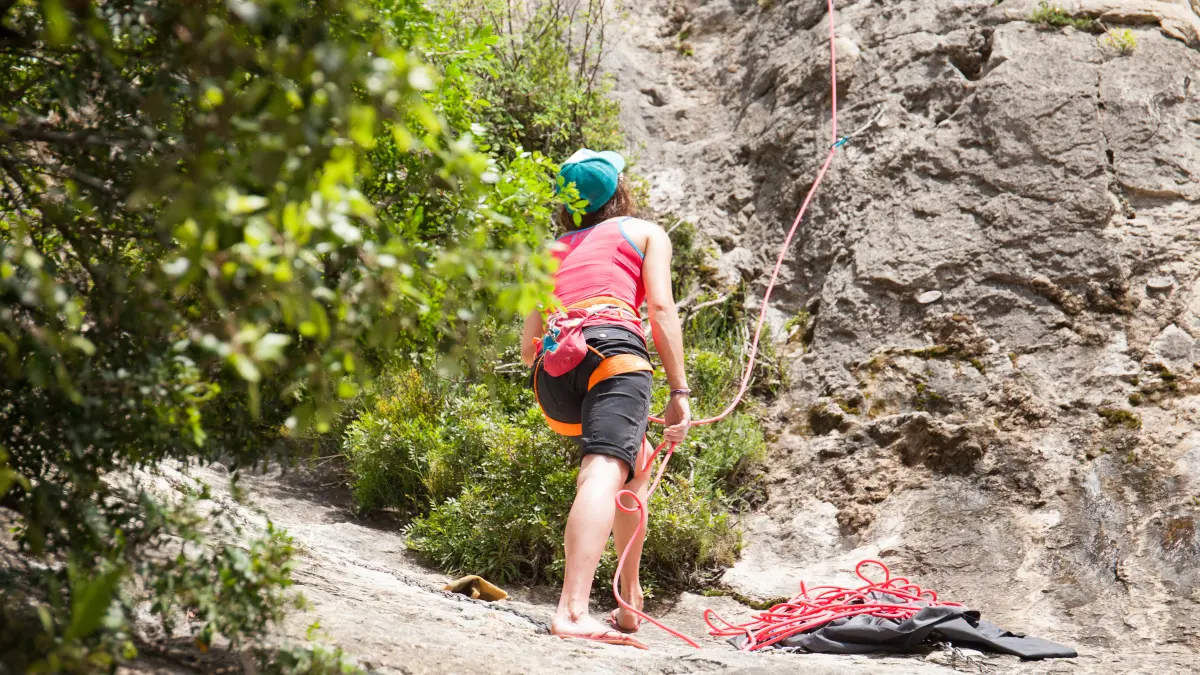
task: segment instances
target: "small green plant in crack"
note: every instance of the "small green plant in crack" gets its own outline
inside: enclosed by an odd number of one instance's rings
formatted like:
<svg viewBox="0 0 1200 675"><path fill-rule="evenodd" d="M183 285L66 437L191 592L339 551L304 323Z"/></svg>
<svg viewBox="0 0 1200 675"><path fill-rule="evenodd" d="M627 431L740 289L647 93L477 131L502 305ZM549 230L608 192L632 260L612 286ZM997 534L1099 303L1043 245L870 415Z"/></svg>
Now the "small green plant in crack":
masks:
<svg viewBox="0 0 1200 675"><path fill-rule="evenodd" d="M791 599L783 597L771 598L763 600L756 600L746 596L736 591L726 588L717 588L713 589L705 589L701 594L706 597L728 597L752 609L759 610L767 610L779 604L788 602Z"/></svg>
<svg viewBox="0 0 1200 675"><path fill-rule="evenodd" d="M872 358L866 365L868 371L873 374L878 374L884 371L890 364L890 360L887 354L880 354Z"/></svg>
<svg viewBox="0 0 1200 675"><path fill-rule="evenodd" d="M1180 395L1180 386L1179 377L1163 364L1151 364L1146 368L1156 376L1158 381L1151 380L1141 384L1137 393L1149 401L1154 402ZM1138 385L1137 380L1133 384Z"/></svg>
<svg viewBox="0 0 1200 675"><path fill-rule="evenodd" d="M930 388L924 381L918 381L915 386L916 392L914 407L917 411L927 411L931 409L944 408L949 401L943 396Z"/></svg>
<svg viewBox="0 0 1200 675"><path fill-rule="evenodd" d="M889 410L887 403L881 400L875 400L869 404L867 415L869 419L875 419L888 414Z"/></svg>
<svg viewBox="0 0 1200 675"><path fill-rule="evenodd" d="M1164 383L1176 385L1177 387L1177 382L1178 376L1167 367L1165 365L1157 364L1153 366L1160 378Z"/></svg>
<svg viewBox="0 0 1200 675"><path fill-rule="evenodd" d="M1028 18L1029 22L1055 28L1069 26L1085 32L1097 32L1100 28L1099 24L1095 19L1088 17L1075 17L1056 4L1052 4L1043 0Z"/></svg>
<svg viewBox="0 0 1200 675"><path fill-rule="evenodd" d="M690 37L690 31L686 28L676 33L674 47L679 54L686 57L690 57L694 55L694 49L692 44L689 39Z"/></svg>
<svg viewBox="0 0 1200 675"><path fill-rule="evenodd" d="M1141 404L1145 402L1145 397L1142 393L1134 393L1129 395L1128 400L1129 404L1134 407L1140 406Z"/></svg>
<svg viewBox="0 0 1200 675"><path fill-rule="evenodd" d="M948 355L952 351L951 348L945 345L932 345L932 346L921 348L917 348L907 351L909 355L927 360L930 359Z"/></svg>
<svg viewBox="0 0 1200 675"><path fill-rule="evenodd" d="M1134 430L1142 428L1142 419L1136 414L1125 410L1109 408L1101 408L1096 411L1105 421L1109 427L1117 427L1119 426Z"/></svg>
<svg viewBox="0 0 1200 675"><path fill-rule="evenodd" d="M787 320L784 324L784 333L787 337L787 342L799 341L803 346L807 347L808 343L811 314L806 310L802 310L795 315Z"/></svg>
<svg viewBox="0 0 1200 675"><path fill-rule="evenodd" d="M972 366L982 375L986 375L986 369L984 365L980 359L976 358L970 358L966 360Z"/></svg>
<svg viewBox="0 0 1200 675"><path fill-rule="evenodd" d="M837 399L837 404L840 409L847 414L852 415L858 415L861 413L861 409L856 405L841 399Z"/></svg>
<svg viewBox="0 0 1200 675"><path fill-rule="evenodd" d="M1117 29L1108 29L1104 38L1102 38L1102 42L1124 56L1132 54L1137 49L1137 38L1131 30L1127 29L1115 30Z"/></svg>

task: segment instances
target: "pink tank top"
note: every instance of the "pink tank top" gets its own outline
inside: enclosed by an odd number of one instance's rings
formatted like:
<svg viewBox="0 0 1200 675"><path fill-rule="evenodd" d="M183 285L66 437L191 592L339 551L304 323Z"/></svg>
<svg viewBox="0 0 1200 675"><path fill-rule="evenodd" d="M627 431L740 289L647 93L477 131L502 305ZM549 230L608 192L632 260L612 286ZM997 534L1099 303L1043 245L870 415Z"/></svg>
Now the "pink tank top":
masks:
<svg viewBox="0 0 1200 675"><path fill-rule="evenodd" d="M642 274L643 254L624 233L623 224L628 217L607 220L592 227L566 234L558 239L559 246L553 253L561 262L555 276L555 295L564 306L599 296L614 297L627 303L637 311L646 297ZM621 312L621 320L612 315L589 317L582 325L617 325L645 338L640 319Z"/></svg>

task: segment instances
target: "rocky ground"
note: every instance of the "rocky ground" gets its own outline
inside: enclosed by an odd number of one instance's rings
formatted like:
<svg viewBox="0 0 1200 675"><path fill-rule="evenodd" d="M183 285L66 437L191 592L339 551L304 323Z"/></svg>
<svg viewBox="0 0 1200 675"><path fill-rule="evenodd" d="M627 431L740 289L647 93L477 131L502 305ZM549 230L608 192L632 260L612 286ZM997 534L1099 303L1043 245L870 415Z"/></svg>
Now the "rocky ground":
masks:
<svg viewBox="0 0 1200 675"><path fill-rule="evenodd" d="M456 673L735 673L743 675L829 675L847 673L878 675L966 672L1011 673L1078 673L1151 672L1139 669L1152 658L1156 673L1185 672L1192 658L1185 649L1112 651L1082 648L1079 660L1021 664L1015 657L988 656L976 661L954 661L951 653L933 648L925 655L891 657L763 654L744 654L706 635L700 613L709 606L728 617L748 617L752 610L726 598L686 594L651 605L653 615L698 639L704 648L696 650L649 626L640 635L650 650L560 640L547 634L554 603L553 589L510 588L513 598L496 603L475 601L440 590L449 578L430 571L410 556L394 523L357 521L350 514L343 490L322 483L329 477L298 470L283 474L277 471L241 478L240 486L253 496L253 505L240 509L245 522L265 524L267 514L293 536L300 556L295 588L311 602L311 610L290 615L280 640L306 641L312 622L320 621L318 641L341 646L371 672L440 675ZM179 650L167 650L123 671L126 675L150 673L240 672L236 662L219 653L198 654L181 639ZM165 483L203 479L219 495L227 488L228 474L218 468L190 470L188 477L164 468ZM772 579L800 573L837 575L838 561L804 567L802 558L776 570ZM180 625L179 635L187 634L188 625ZM606 612L612 601L600 603Z"/></svg>
<svg viewBox="0 0 1200 675"><path fill-rule="evenodd" d="M1200 639L1200 546L1195 533L1200 490L1200 378L1200 50L1200 2L1062 1L1065 9L1136 37L1133 53L1122 55L1104 34L1030 24L1035 0L840 0L837 22L842 130L877 120L840 153L788 258L771 312L790 364L791 388L772 408L769 500L746 520L748 549L724 581L743 595L762 598L793 594L797 581L844 582L861 558L871 557L1008 627L1077 646L1077 660L1027 664L1003 656L986 659L989 673L1194 673ZM827 20L821 0L650 0L632 5L609 59L638 171L649 180L658 211L695 222L710 241L722 283L749 282L756 291L829 143ZM514 599L490 606L437 591L446 580L409 559L395 525L356 523L334 495L311 483L268 476L250 480L259 505L297 538L303 554L298 584L315 609L290 621L295 638L317 617L328 637L379 672L888 673L948 671L922 658L747 655L710 639L696 652L647 627L648 651L558 641L545 633L554 598L543 591L514 590ZM652 610L698 638L703 606L745 618L750 611L727 599L684 595Z"/></svg>

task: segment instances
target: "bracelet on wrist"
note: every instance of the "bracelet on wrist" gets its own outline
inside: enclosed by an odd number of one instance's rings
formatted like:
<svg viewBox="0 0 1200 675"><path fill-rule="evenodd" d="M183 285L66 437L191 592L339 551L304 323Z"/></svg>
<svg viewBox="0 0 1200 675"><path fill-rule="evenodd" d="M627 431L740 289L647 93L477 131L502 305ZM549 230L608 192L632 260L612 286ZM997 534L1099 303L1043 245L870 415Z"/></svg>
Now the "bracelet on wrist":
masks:
<svg viewBox="0 0 1200 675"><path fill-rule="evenodd" d="M672 389L669 394L673 397L679 395L690 397L691 390L687 388L682 388L678 389Z"/></svg>

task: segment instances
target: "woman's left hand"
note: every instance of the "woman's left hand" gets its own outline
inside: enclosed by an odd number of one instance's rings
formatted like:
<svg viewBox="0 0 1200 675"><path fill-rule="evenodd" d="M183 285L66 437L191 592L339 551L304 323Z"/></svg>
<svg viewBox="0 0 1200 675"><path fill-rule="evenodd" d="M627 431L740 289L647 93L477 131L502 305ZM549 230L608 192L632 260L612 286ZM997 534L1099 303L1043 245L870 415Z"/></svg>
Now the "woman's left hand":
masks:
<svg viewBox="0 0 1200 675"><path fill-rule="evenodd" d="M668 403L664 416L667 427L664 433L664 440L674 444L679 444L683 443L690 427L691 421L690 403L688 397L683 395L673 395Z"/></svg>

